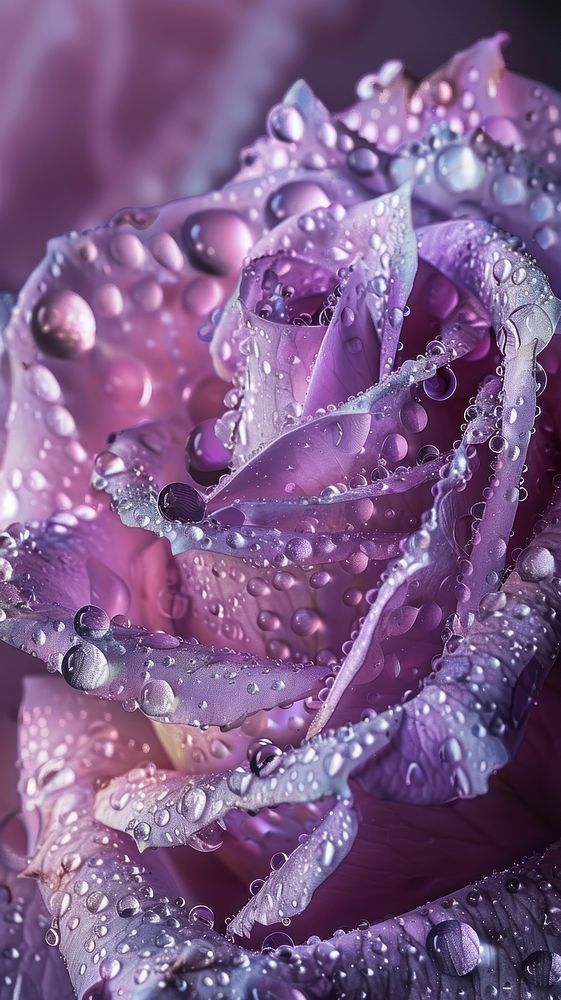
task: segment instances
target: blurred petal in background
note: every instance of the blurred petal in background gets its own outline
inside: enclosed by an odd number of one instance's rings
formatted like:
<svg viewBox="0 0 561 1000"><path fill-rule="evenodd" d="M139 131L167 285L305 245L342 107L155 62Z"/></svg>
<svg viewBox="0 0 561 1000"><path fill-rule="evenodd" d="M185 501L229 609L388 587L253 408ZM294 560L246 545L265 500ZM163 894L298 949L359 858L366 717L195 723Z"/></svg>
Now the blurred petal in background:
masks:
<svg viewBox="0 0 561 1000"><path fill-rule="evenodd" d="M401 58L415 75L422 75L480 36L503 28L513 35L508 59L515 70L561 87L561 71L557 53L561 10L558 5L510 0L454 0L391 0L200 0L0 0L0 289L15 291L41 256L48 236L99 222L124 205L149 204L209 188L235 170L238 148L262 131L266 109L279 98L293 79L304 76L329 107L341 107L351 101L355 80L390 58Z"/></svg>

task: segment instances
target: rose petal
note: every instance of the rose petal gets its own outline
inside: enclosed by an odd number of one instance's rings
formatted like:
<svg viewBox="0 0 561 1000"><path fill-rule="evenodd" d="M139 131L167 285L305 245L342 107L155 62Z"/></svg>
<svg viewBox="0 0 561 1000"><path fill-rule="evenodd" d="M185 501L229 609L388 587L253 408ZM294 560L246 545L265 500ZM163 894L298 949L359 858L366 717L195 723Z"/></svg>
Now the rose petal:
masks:
<svg viewBox="0 0 561 1000"><path fill-rule="evenodd" d="M83 522L60 534L37 529L31 539L29 531L14 552L7 548L3 576L8 578L4 618L0 625L1 639L44 660L52 670L61 670L70 686L112 700L119 700L157 720L203 725L239 724L245 716L316 692L327 669L310 665L281 664L248 655L242 656L198 645L197 641L180 639L161 631L152 632L110 619L105 610L91 606L91 579L87 566L99 546L100 528L97 523ZM60 562L59 590L53 589L56 581L51 564L56 553ZM29 595L29 607L22 598L24 593Z"/></svg>
<svg viewBox="0 0 561 1000"><path fill-rule="evenodd" d="M96 995L131 998L156 988L160 981L177 985L178 969L207 967L222 951L230 954L231 949L217 933L189 913L206 881L204 857L199 856L197 865L185 879L180 869L152 859L148 869L119 836L111 835L92 819L92 802L95 786L128 765L145 765L149 732L140 722L121 716L118 722L104 705L69 691L51 678L27 681L21 719L22 796L32 838L36 838L34 815L40 815L39 841L32 843L32 855L26 873L37 879L53 919L53 935L57 937L76 993L82 999ZM224 872L217 909L225 904L226 876Z"/></svg>
<svg viewBox="0 0 561 1000"><path fill-rule="evenodd" d="M235 934L249 936L254 922L269 925L294 916L305 909L316 889L342 861L352 847L358 831L358 819L351 803L344 800L337 803L316 828L291 854L281 866L270 874L256 893L229 924L229 931Z"/></svg>

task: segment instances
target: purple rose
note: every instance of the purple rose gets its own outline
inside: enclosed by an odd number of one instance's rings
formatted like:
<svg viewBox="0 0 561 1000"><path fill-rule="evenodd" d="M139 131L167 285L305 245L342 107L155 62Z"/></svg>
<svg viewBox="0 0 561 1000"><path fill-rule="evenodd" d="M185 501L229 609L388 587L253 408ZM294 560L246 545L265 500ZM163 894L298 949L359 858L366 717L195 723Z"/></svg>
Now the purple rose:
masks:
<svg viewBox="0 0 561 1000"><path fill-rule="evenodd" d="M5 820L0 858L5 874L3 950L12 996L134 1000L181 995L204 998L451 997L552 997L561 984L559 894L559 822L555 714L561 695L552 668L561 638L561 516L557 325L561 314L558 165L561 102L557 95L505 71L499 35L461 54L420 84L393 62L358 83L356 105L332 116L301 82L268 114L268 135L242 153L240 173L220 191L154 208L122 210L104 227L55 239L15 301L4 297L1 588L0 638L59 677L27 677L19 720L20 808Z"/></svg>

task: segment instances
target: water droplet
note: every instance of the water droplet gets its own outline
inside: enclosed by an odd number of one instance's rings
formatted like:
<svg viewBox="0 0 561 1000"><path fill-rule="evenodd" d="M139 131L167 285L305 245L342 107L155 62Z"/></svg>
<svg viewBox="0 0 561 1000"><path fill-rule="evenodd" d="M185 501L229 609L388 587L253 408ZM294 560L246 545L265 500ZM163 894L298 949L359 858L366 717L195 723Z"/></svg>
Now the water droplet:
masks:
<svg viewBox="0 0 561 1000"><path fill-rule="evenodd" d="M350 169L359 176L368 176L374 173L378 167L379 161L378 157L374 151L366 147L359 147L350 151L347 158L347 162Z"/></svg>
<svg viewBox="0 0 561 1000"><path fill-rule="evenodd" d="M114 979L119 973L121 969L121 964L119 960L115 958L107 958L100 964L100 973L102 980L107 981Z"/></svg>
<svg viewBox="0 0 561 1000"><path fill-rule="evenodd" d="M455 392L457 385L457 379L453 371L448 365L443 368L439 369L435 375L424 381L423 386L426 395L431 399L437 401L444 401L450 398Z"/></svg>
<svg viewBox="0 0 561 1000"><path fill-rule="evenodd" d="M436 162L436 173L443 186L455 193L461 193L476 189L483 179L485 173L483 165L471 149L467 146L455 145L447 148L440 153Z"/></svg>
<svg viewBox="0 0 561 1000"><path fill-rule="evenodd" d="M90 913L96 914L101 912L107 908L109 904L109 899L101 890L93 890L86 898L86 906Z"/></svg>
<svg viewBox="0 0 561 1000"><path fill-rule="evenodd" d="M403 435L396 433L390 433L384 440L382 444L380 453L382 457L392 462L402 461L406 456L408 452L408 444L407 440Z"/></svg>
<svg viewBox="0 0 561 1000"><path fill-rule="evenodd" d="M535 545L530 545L522 552L517 561L516 568L523 580L530 582L535 582L553 576L555 569L555 559L553 553L547 547Z"/></svg>
<svg viewBox="0 0 561 1000"><path fill-rule="evenodd" d="M446 920L435 925L430 932L427 939L427 948L439 970L447 975L464 976L476 968L480 960L480 944L478 936L474 929L464 922L457 920Z"/></svg>
<svg viewBox="0 0 561 1000"><path fill-rule="evenodd" d="M133 233L120 233L111 239L110 248L111 255L115 261L125 267L138 268L143 264L145 254L143 246L139 238Z"/></svg>
<svg viewBox="0 0 561 1000"><path fill-rule="evenodd" d="M304 136L304 120L299 110L294 106L287 104L279 104L271 110L268 117L267 124L269 131L272 136L285 142L297 142Z"/></svg>
<svg viewBox="0 0 561 1000"><path fill-rule="evenodd" d="M31 323L32 332L39 347L44 353L57 358L72 359L92 349L95 343L96 327L94 315L88 303L80 296L68 290L60 290L47 294L35 307Z"/></svg>
<svg viewBox="0 0 561 1000"><path fill-rule="evenodd" d="M45 934L45 940L46 944L50 947L59 947L61 939L60 931L59 930L57 921L52 921L54 922L50 925Z"/></svg>
<svg viewBox="0 0 561 1000"><path fill-rule="evenodd" d="M506 174L495 180L492 186L492 192L495 199L500 205L517 205L524 201L526 196L526 188L522 180L514 175Z"/></svg>
<svg viewBox="0 0 561 1000"><path fill-rule="evenodd" d="M279 222L293 215L299 216L307 212L311 212L317 208L329 206L330 200L323 188L319 184L309 181L293 181L282 186L271 195L267 203L267 214L271 225L275 225Z"/></svg>
<svg viewBox="0 0 561 1000"><path fill-rule="evenodd" d="M265 737L252 744L248 751L248 757L251 769L254 774L265 777L271 774L278 766L282 757L282 750Z"/></svg>
<svg viewBox="0 0 561 1000"><path fill-rule="evenodd" d="M118 899L116 906L116 910L119 916L125 919L131 918L140 911L140 903L136 896L132 894L128 894Z"/></svg>
<svg viewBox="0 0 561 1000"><path fill-rule="evenodd" d="M110 678L110 670L108 661L102 651L90 643L85 643L71 647L66 653L62 661L61 672L68 684L77 690L90 691L101 687L108 683Z"/></svg>
<svg viewBox="0 0 561 1000"><path fill-rule="evenodd" d="M176 520L186 523L199 522L204 519L206 508L205 501L195 488L188 484L175 482L164 486L158 497L158 508L163 517L169 520Z"/></svg>
<svg viewBox="0 0 561 1000"><path fill-rule="evenodd" d="M182 229L183 241L192 266L214 274L225 275L238 271L253 242L253 236L247 224L237 213L224 209L208 209L188 217Z"/></svg>
<svg viewBox="0 0 561 1000"><path fill-rule="evenodd" d="M211 485L217 481L221 474L227 472L231 459L231 453L218 438L215 433L216 421L212 419L207 419L198 424L191 432L186 443L185 455L187 471L194 480L206 486Z"/></svg>
<svg viewBox="0 0 561 1000"><path fill-rule="evenodd" d="M77 634L86 639L100 639L105 636L110 626L110 621L109 617L105 611L98 607L93 605L86 605L78 610L74 619L74 628Z"/></svg>
<svg viewBox="0 0 561 1000"><path fill-rule="evenodd" d="M178 271L182 269L184 262L183 255L175 239L169 233L163 232L154 236L151 242L151 250L157 262L167 269L174 271Z"/></svg>
<svg viewBox="0 0 561 1000"><path fill-rule="evenodd" d="M524 961L523 966L523 973L527 981L536 986L544 988L556 985L561 982L561 955L557 953L543 950L538 950L529 955Z"/></svg>
<svg viewBox="0 0 561 1000"><path fill-rule="evenodd" d="M181 811L184 817L190 821L197 822L202 816L205 810L207 802L207 796L204 790L198 787L193 787L186 792L181 803Z"/></svg>
<svg viewBox="0 0 561 1000"><path fill-rule="evenodd" d="M142 688L140 696L140 705L143 712L151 717L169 716L172 712L174 707L176 695L173 689L167 681L162 679L156 679L147 682Z"/></svg>
<svg viewBox="0 0 561 1000"><path fill-rule="evenodd" d="M308 636L313 634L319 630L322 626L322 620L314 608L298 608L293 614L290 623L292 631L297 635L302 636Z"/></svg>
<svg viewBox="0 0 561 1000"><path fill-rule="evenodd" d="M200 923L208 929L212 929L214 925L214 913L211 908L202 904L192 907L189 913L189 921L192 923Z"/></svg>
<svg viewBox="0 0 561 1000"><path fill-rule="evenodd" d="M512 270L512 264L508 258L502 258L495 262L493 269L493 276L498 283L504 283L510 277Z"/></svg>

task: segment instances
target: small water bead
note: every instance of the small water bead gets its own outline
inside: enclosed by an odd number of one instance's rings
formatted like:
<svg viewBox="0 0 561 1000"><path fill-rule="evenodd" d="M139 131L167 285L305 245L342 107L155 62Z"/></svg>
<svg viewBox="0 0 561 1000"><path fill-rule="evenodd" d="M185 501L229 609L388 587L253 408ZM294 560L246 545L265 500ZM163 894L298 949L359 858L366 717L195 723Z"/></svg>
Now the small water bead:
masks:
<svg viewBox="0 0 561 1000"><path fill-rule="evenodd" d="M195 822L201 818L205 810L207 802L207 796L205 792L202 788L194 787L188 790L183 797L180 810L187 820Z"/></svg>
<svg viewBox="0 0 561 1000"><path fill-rule="evenodd" d="M258 597L266 596L270 594L270 588L266 580L261 577L251 577L246 586L247 593L251 596Z"/></svg>
<svg viewBox="0 0 561 1000"><path fill-rule="evenodd" d="M95 914L103 912L109 905L109 898L100 890L93 890L86 898L86 906L90 913Z"/></svg>
<svg viewBox="0 0 561 1000"><path fill-rule="evenodd" d="M102 651L92 644L84 643L72 647L65 653L61 667L62 675L69 685L78 690L89 691L102 687L110 681L110 668L107 659Z"/></svg>
<svg viewBox="0 0 561 1000"><path fill-rule="evenodd" d="M149 841L151 832L151 826L147 823L143 821L139 821L132 827L132 833L136 841L140 843Z"/></svg>
<svg viewBox="0 0 561 1000"><path fill-rule="evenodd" d="M94 315L88 303L79 295L68 290L59 290L50 293L39 301L34 310L31 322L31 328L38 347L46 354L58 358L70 360L92 349L95 343L96 333L96 324Z"/></svg>
<svg viewBox="0 0 561 1000"><path fill-rule="evenodd" d="M225 209L207 209L189 216L183 225L182 238L190 261L193 266L213 274L224 275L238 271L253 242L253 237L250 229L242 217L235 212Z"/></svg>
<svg viewBox="0 0 561 1000"><path fill-rule="evenodd" d="M169 520L176 520L185 523L197 523L204 519L206 508L205 501L195 488L186 483L171 483L162 488L158 497L158 508L163 517Z"/></svg>
<svg viewBox="0 0 561 1000"><path fill-rule="evenodd" d="M150 717L157 717L170 715L173 710L175 704L176 696L174 691L170 684L165 680L161 679L154 679L145 684L141 691L140 698L140 705L143 712Z"/></svg>
<svg viewBox="0 0 561 1000"><path fill-rule="evenodd" d="M111 240L110 247L110 251L111 255L116 262L124 267L131 268L138 268L142 266L145 256L144 248L139 238L133 233L120 233Z"/></svg>
<svg viewBox="0 0 561 1000"><path fill-rule="evenodd" d="M444 401L450 398L455 392L457 385L457 377L448 365L443 368L438 370L436 374L423 382L423 387L424 391L429 398L435 401Z"/></svg>
<svg viewBox="0 0 561 1000"><path fill-rule="evenodd" d="M191 908L188 918L191 923L200 923L207 929L213 929L215 918L213 910L209 907L202 904L198 904Z"/></svg>
<svg viewBox="0 0 561 1000"><path fill-rule="evenodd" d="M115 958L107 958L100 964L100 973L102 980L109 981L115 978L119 973L121 969L121 964L119 960Z"/></svg>
<svg viewBox="0 0 561 1000"><path fill-rule="evenodd" d="M170 811L165 807L156 809L154 816L154 822L158 827L162 828L168 825L170 821L171 817Z"/></svg>
<svg viewBox="0 0 561 1000"><path fill-rule="evenodd" d="M489 447L491 451L495 454L499 454L503 452L507 448L508 444L506 440L503 435L497 434L491 437L489 441Z"/></svg>
<svg viewBox="0 0 561 1000"><path fill-rule="evenodd" d="M292 588L296 582L295 578L292 573L285 571L279 571L274 574L272 581L273 587L277 590L282 591L286 591Z"/></svg>
<svg viewBox="0 0 561 1000"><path fill-rule="evenodd" d="M106 450L97 454L95 459L94 466L97 475L106 478L111 476L120 474L125 471L125 465L122 457L108 450Z"/></svg>
<svg viewBox="0 0 561 1000"><path fill-rule="evenodd" d="M105 636L110 626L110 621L109 617L105 611L98 607L93 605L87 605L77 610L74 620L74 628L77 634L86 639L100 639Z"/></svg>
<svg viewBox="0 0 561 1000"><path fill-rule="evenodd" d="M276 769L280 762L282 755L281 749L266 738L261 738L251 745L248 751L248 758L252 772L258 776L268 776Z"/></svg>
<svg viewBox="0 0 561 1000"><path fill-rule="evenodd" d="M101 316L107 319L114 319L121 315L124 307L123 295L117 285L110 283L105 283L96 290L95 297L95 304L98 311Z"/></svg>
<svg viewBox="0 0 561 1000"><path fill-rule="evenodd" d="M267 121L267 128L272 136L284 142L297 142L301 140L304 134L305 124L301 113L295 106L283 103L273 107L269 113Z"/></svg>
<svg viewBox="0 0 561 1000"><path fill-rule="evenodd" d="M511 261L507 258L502 258L495 262L493 269L493 276L498 283L501 284L508 280L512 272L512 266Z"/></svg>
<svg viewBox="0 0 561 1000"><path fill-rule="evenodd" d="M464 922L455 919L440 922L431 929L427 938L427 948L439 970L446 974L456 976L464 976L476 968L480 960L480 944L478 936L474 929Z"/></svg>
<svg viewBox="0 0 561 1000"><path fill-rule="evenodd" d="M6 583L10 581L12 577L13 573L13 569L12 565L8 560L4 558L0 558L0 583Z"/></svg>
<svg viewBox="0 0 561 1000"><path fill-rule="evenodd" d="M266 609L263 609L258 613L256 621L258 626L261 630L266 632L275 631L281 627L281 620L274 612Z"/></svg>
<svg viewBox="0 0 561 1000"><path fill-rule="evenodd" d="M330 200L324 189L317 183L310 181L293 181L282 186L271 195L267 203L267 213L270 224L275 225L287 218L294 215L298 216L316 209L328 207Z"/></svg>
<svg viewBox="0 0 561 1000"><path fill-rule="evenodd" d="M526 981L539 988L545 988L557 985L561 982L561 955L557 953L543 950L539 950L532 953L524 960L523 967L523 973Z"/></svg>
<svg viewBox="0 0 561 1000"><path fill-rule="evenodd" d="M49 947L58 948L61 940L61 936L57 921L53 921L45 933L45 942Z"/></svg>
<svg viewBox="0 0 561 1000"><path fill-rule="evenodd" d="M128 919L136 915L140 910L140 903L137 897L132 894L126 894L117 901L116 908L117 914L124 919Z"/></svg>
<svg viewBox="0 0 561 1000"><path fill-rule="evenodd" d="M153 236L150 246L153 256L159 264L169 270L175 271L179 271L183 268L184 260L182 252L175 239L169 233L163 232Z"/></svg>
<svg viewBox="0 0 561 1000"><path fill-rule="evenodd" d="M270 865L271 871L278 871L285 863L288 859L288 855L283 852L277 852L271 857L270 861Z"/></svg>
<svg viewBox="0 0 561 1000"><path fill-rule="evenodd" d="M53 374L45 366L38 364L34 364L28 370L28 377L33 391L37 398L44 402L51 403L59 401L61 397L61 391L59 383Z"/></svg>

